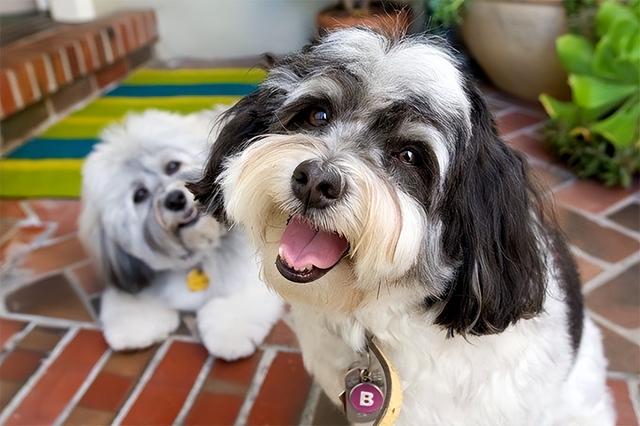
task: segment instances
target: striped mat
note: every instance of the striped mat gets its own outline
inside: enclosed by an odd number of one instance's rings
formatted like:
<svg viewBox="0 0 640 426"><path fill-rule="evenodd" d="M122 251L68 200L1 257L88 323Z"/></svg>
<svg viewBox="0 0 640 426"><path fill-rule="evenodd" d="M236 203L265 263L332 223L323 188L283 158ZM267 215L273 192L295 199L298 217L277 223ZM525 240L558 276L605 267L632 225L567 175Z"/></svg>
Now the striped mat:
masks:
<svg viewBox="0 0 640 426"><path fill-rule="evenodd" d="M264 71L257 69L234 68L198 69L156 69L144 68L133 73L119 85L82 109L70 115L41 134L0 158L0 197L76 197L80 195L82 161L97 142L101 129L132 111L140 111L150 108L164 109L185 114L210 107L215 104L230 104L254 90L265 75Z"/></svg>

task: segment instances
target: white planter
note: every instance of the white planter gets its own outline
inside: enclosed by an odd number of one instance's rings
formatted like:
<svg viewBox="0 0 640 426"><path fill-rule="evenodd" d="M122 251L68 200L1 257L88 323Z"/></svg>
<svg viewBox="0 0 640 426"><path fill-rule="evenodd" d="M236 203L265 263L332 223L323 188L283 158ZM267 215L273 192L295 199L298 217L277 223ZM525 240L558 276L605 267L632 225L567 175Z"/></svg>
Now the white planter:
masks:
<svg viewBox="0 0 640 426"><path fill-rule="evenodd" d="M53 19L60 22L71 23L80 23L90 21L96 19L96 13L93 0L50 0L50 8Z"/></svg>
<svg viewBox="0 0 640 426"><path fill-rule="evenodd" d="M495 85L511 94L524 99L536 101L540 93L548 93L558 98L567 99L570 93L566 82L567 76L557 56L555 45L556 38L567 31L565 12L561 0L472 0L470 4L461 27L463 39L468 49Z"/></svg>

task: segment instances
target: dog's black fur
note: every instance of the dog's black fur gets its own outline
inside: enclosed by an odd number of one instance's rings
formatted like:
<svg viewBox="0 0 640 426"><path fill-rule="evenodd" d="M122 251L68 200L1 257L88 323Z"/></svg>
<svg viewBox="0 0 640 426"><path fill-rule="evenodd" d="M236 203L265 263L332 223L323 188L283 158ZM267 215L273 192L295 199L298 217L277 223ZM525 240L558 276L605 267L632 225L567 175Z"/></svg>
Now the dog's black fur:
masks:
<svg viewBox="0 0 640 426"><path fill-rule="evenodd" d="M426 299L424 306L437 312L436 322L451 334L478 335L498 333L519 320L531 318L541 313L546 294L547 268L553 256L540 252L541 242L552 239L570 312L569 327L574 348L578 347L582 330L582 300L577 272L565 243L557 234L553 221L546 218L539 194L530 180L527 162L500 139L488 107L472 81L464 80L465 90L471 106L471 134L454 120L434 113L426 100L416 99L407 103L411 106L393 105L387 112L388 116L418 113L433 126L453 136L456 144L449 171L444 183L444 196L434 205L431 193L439 179L437 162L433 153L423 146L421 170L403 170L396 164L385 165L386 172L403 185L404 190L421 203L426 211L442 218L444 229L441 245L445 254L455 271L444 296ZM220 220L225 220L223 196L216 180L223 169L225 159L242 151L249 143L259 143L259 136L268 133L285 133L291 131L279 119L279 109L288 93L263 83L259 89L236 104L228 113L228 121L215 144L203 177L188 186L198 201ZM284 66L289 73L302 79L313 71L334 69L343 76L337 82L349 80L344 89L349 95L347 105L329 107L354 114L358 106L358 91L351 78L345 78L345 64L329 64L313 56L313 50L306 49L274 63L274 70ZM373 121L365 143L376 144L388 152L398 148L388 142L394 138L394 127L399 120L379 117Z"/></svg>

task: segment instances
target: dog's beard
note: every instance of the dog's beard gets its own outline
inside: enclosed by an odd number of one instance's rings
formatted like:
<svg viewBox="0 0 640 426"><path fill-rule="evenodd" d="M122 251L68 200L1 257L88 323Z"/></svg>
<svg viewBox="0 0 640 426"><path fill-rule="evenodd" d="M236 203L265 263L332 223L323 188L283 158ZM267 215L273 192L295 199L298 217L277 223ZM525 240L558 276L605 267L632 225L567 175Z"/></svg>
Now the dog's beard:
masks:
<svg viewBox="0 0 640 426"><path fill-rule="evenodd" d="M310 287L329 286L337 288L346 285L363 292L378 291L381 285L400 284L415 266L421 253L427 227L424 212L414 199L398 189L384 174L383 170L356 156L334 150L330 154L326 142L320 139L298 134L294 135L270 135L263 137L240 154L228 160L225 171L220 177L227 214L231 220L244 225L254 243L261 251L265 276L270 284L288 289L287 293L304 294ZM335 243L344 247L343 238L348 244L348 252L322 279L300 286L285 279L275 266L279 256L287 253L291 263L291 249L282 245L293 241L282 241L288 226L299 226L302 220L320 232L334 235ZM347 179L347 191L343 199L324 209L308 209L292 194L291 177L294 169L302 162L311 159L325 159ZM332 260L341 257L340 247L333 247ZM310 230L302 232L308 240Z"/></svg>

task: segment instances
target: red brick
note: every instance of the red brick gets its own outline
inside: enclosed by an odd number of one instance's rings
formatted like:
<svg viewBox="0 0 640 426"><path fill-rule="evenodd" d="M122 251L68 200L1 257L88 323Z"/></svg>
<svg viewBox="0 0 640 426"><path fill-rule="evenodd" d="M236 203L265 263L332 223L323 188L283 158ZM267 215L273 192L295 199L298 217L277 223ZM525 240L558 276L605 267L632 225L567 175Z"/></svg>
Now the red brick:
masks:
<svg viewBox="0 0 640 426"><path fill-rule="evenodd" d="M87 258L86 253L77 238L73 237L52 245L43 247L33 251L27 255L22 265L25 268L29 269L36 274L40 274L61 269L72 264L80 262Z"/></svg>
<svg viewBox="0 0 640 426"><path fill-rule="evenodd" d="M616 203L626 198L639 189L638 183L627 189L617 188L609 188L598 182L590 180L579 180L555 193L558 201L564 204L576 207L583 210L594 213L599 213Z"/></svg>
<svg viewBox="0 0 640 426"><path fill-rule="evenodd" d="M73 200L38 200L30 202L30 205L42 222L53 222L57 224L57 227L53 237L64 236L76 232L78 219L80 213L81 205L79 201Z"/></svg>
<svg viewBox="0 0 640 426"><path fill-rule="evenodd" d="M558 162L550 149L545 145L544 141L535 138L525 134L521 134L514 137L507 139L507 142L514 148L531 156L550 163Z"/></svg>
<svg viewBox="0 0 640 426"><path fill-rule="evenodd" d="M33 92L30 78L27 70L25 64L20 64L12 68L15 74L18 87L25 105L28 105L34 102L38 99L35 92Z"/></svg>
<svg viewBox="0 0 640 426"><path fill-rule="evenodd" d="M233 425L244 400L234 395L224 395L207 393L203 393L198 396L184 423L186 425L191 425L195 426L202 425Z"/></svg>
<svg viewBox="0 0 640 426"><path fill-rule="evenodd" d="M275 324L270 333L264 341L269 344L281 345L293 348L298 348L299 346L298 341L294 333L286 323L282 319Z"/></svg>
<svg viewBox="0 0 640 426"><path fill-rule="evenodd" d="M124 402L126 397L133 387L134 382L132 378L122 376L103 371L96 376L94 381L81 399L79 403L82 407L99 410L115 412Z"/></svg>
<svg viewBox="0 0 640 426"><path fill-rule="evenodd" d="M143 24L140 19L136 16L131 18L132 23L134 32L135 40L135 48L141 47L144 43L145 35Z"/></svg>
<svg viewBox="0 0 640 426"><path fill-rule="evenodd" d="M80 63L72 44L67 44L64 48L66 53L69 65L71 75L72 79L80 77L81 75Z"/></svg>
<svg viewBox="0 0 640 426"><path fill-rule="evenodd" d="M251 382L259 361L262 355L260 351L258 351L250 357L232 362L227 362L217 358L209 375L210 380L226 382L244 386L248 386ZM216 391L218 390L212 387L211 391Z"/></svg>
<svg viewBox="0 0 640 426"><path fill-rule="evenodd" d="M536 115L517 111L505 114L497 119L497 124L500 134L503 135L513 132L540 122L542 120Z"/></svg>
<svg viewBox="0 0 640 426"><path fill-rule="evenodd" d="M638 426L638 421L634 412L630 397L627 382L620 380L609 379L607 382L613 396L615 404L615 408L617 415L617 419L616 424L619 426Z"/></svg>
<svg viewBox="0 0 640 426"><path fill-rule="evenodd" d="M122 20L116 24L117 31L119 32L122 39L124 50L125 55L133 50L133 41L131 40L131 36L129 28L129 24L126 20Z"/></svg>
<svg viewBox="0 0 640 426"><path fill-rule="evenodd" d="M0 70L0 104L2 108L2 114L0 117L6 117L10 115L17 110L17 106L16 101L13 96L6 70Z"/></svg>
<svg viewBox="0 0 640 426"><path fill-rule="evenodd" d="M60 274L55 274L25 286L23 286L6 296L5 304L9 311L31 315L35 315L87 322L92 322L93 318L85 305L73 289L64 275Z"/></svg>
<svg viewBox="0 0 640 426"><path fill-rule="evenodd" d="M91 262L85 264L77 267L72 270L72 272L78 282L88 295L94 295L105 289L105 282L100 276Z"/></svg>
<svg viewBox="0 0 640 426"><path fill-rule="evenodd" d="M590 262L583 257L579 255L574 255L579 273L580 273L581 281L583 284L594 278L602 272L602 268Z"/></svg>
<svg viewBox="0 0 640 426"><path fill-rule="evenodd" d="M174 342L139 396L124 420L123 425L143 425L170 424L174 421L193 385L195 380L208 356L206 349L200 345L183 342Z"/></svg>
<svg viewBox="0 0 640 426"><path fill-rule="evenodd" d="M638 285L640 281L640 263L637 263L588 294L586 301L589 308L595 312L624 327L630 329L635 329L640 327L640 286Z"/></svg>
<svg viewBox="0 0 640 426"><path fill-rule="evenodd" d="M27 217L27 216L20 204L20 200L10 199L0 199L0 219L23 219Z"/></svg>
<svg viewBox="0 0 640 426"><path fill-rule="evenodd" d="M247 392L262 354L260 351L250 357L234 362L227 362L216 359L212 369L195 401L185 421L186 425L217 424L233 424L245 398Z"/></svg>
<svg viewBox="0 0 640 426"><path fill-rule="evenodd" d="M64 68L62 55L64 51L61 49L54 51L49 54L53 68L54 73L58 87L67 84L67 79Z"/></svg>
<svg viewBox="0 0 640 426"><path fill-rule="evenodd" d="M101 63L105 65L109 63L107 60L107 57L104 45L101 37L99 32L92 35L94 44L96 46L98 57Z"/></svg>
<svg viewBox="0 0 640 426"><path fill-rule="evenodd" d="M79 41L84 58L88 73L97 69L102 65L99 62L99 60L95 54L96 50L96 46L90 33L86 33Z"/></svg>
<svg viewBox="0 0 640 426"><path fill-rule="evenodd" d="M248 425L287 425L298 424L306 401L311 383L311 379L304 369L300 353L279 353L274 360L251 410L248 421Z"/></svg>
<svg viewBox="0 0 640 426"><path fill-rule="evenodd" d="M39 366L44 354L40 352L16 348L7 355L0 365L0 380L6 380L10 381L23 382L35 372Z"/></svg>
<svg viewBox="0 0 640 426"><path fill-rule="evenodd" d="M52 92L57 86L56 81L51 81L45 64L45 55L43 54L32 60L32 64L35 72L37 82L43 96L47 94Z"/></svg>
<svg viewBox="0 0 640 426"><path fill-rule="evenodd" d="M557 211L558 221L572 243L586 252L591 255L609 262L617 262L640 250L640 242L636 239L627 236L613 229L602 226L578 213L560 207Z"/></svg>
<svg viewBox="0 0 640 426"><path fill-rule="evenodd" d="M552 189L560 185L570 179L570 176L562 172L552 168L535 165L530 168L531 177L538 182L539 186L542 190L547 190Z"/></svg>
<svg viewBox="0 0 640 426"><path fill-rule="evenodd" d="M123 59L118 61L113 64L106 67L96 72L96 80L98 84L101 88L106 86L126 76L128 72L128 63L126 59Z"/></svg>
<svg viewBox="0 0 640 426"><path fill-rule="evenodd" d="M608 362L608 370L611 371L627 373L635 375L640 375L640 345L627 339L604 326L600 326L603 338L605 352L605 356Z"/></svg>
<svg viewBox="0 0 640 426"><path fill-rule="evenodd" d="M36 425L51 424L63 410L107 348L100 332L91 330L81 330L53 362L44 375L40 378L31 391L10 416L7 421L6 425Z"/></svg>
<svg viewBox="0 0 640 426"><path fill-rule="evenodd" d="M4 318L0 318L0 348L4 347L5 343L15 334L21 330L22 330L25 325L23 322Z"/></svg>

